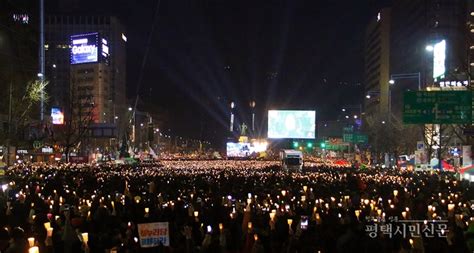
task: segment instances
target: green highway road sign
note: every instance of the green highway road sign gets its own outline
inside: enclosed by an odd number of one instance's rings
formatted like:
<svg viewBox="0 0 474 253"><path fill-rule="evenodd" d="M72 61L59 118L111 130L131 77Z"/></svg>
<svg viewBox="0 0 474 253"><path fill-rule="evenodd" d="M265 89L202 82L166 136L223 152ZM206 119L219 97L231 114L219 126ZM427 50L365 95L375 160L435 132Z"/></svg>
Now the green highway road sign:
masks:
<svg viewBox="0 0 474 253"><path fill-rule="evenodd" d="M368 136L363 134L343 134L343 140L344 142L355 143L368 143Z"/></svg>
<svg viewBox="0 0 474 253"><path fill-rule="evenodd" d="M472 115L473 95L472 91L405 91L404 95L403 122L406 124L467 124L472 123Z"/></svg>

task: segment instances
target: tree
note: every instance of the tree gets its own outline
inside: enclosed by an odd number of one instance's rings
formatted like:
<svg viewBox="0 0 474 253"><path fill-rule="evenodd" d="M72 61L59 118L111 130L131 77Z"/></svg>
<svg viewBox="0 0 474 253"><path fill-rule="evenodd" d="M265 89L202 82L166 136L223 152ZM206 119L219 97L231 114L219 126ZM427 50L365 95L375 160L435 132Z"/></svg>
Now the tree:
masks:
<svg viewBox="0 0 474 253"><path fill-rule="evenodd" d="M77 87L73 86L70 90L69 95L66 100L66 105L64 109L64 116L65 120L64 125L55 127L55 128L51 136L53 142L61 146L67 162L69 162L70 152L75 148L79 148L80 144L89 136L90 125L94 122L94 109L95 107L93 97L91 90L85 87Z"/></svg>
<svg viewBox="0 0 474 253"><path fill-rule="evenodd" d="M383 157L381 156L386 153L393 154L413 154L415 150L417 141L422 139L422 130L419 126L403 124L401 121L394 117L389 120L385 115L380 113L365 117L365 121L363 125L363 131L367 133L369 138L369 144L377 157Z"/></svg>

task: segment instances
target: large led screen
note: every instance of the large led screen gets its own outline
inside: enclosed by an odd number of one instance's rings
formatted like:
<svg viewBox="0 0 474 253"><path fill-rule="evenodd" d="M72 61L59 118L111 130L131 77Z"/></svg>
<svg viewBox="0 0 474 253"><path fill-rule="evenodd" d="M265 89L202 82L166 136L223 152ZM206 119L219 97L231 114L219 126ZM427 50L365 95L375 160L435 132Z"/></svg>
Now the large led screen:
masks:
<svg viewBox="0 0 474 253"><path fill-rule="evenodd" d="M268 138L277 139L282 139L286 138L291 139L315 139L315 124L316 112L308 110L268 110Z"/></svg>
<svg viewBox="0 0 474 253"><path fill-rule="evenodd" d="M226 146L227 150L226 148L227 157L247 157L251 155L252 154L251 147L250 143L236 143L228 142Z"/></svg>
<svg viewBox="0 0 474 253"><path fill-rule="evenodd" d="M98 60L98 33L92 33L89 34L74 35L70 37L71 41L71 53L70 51L71 64L77 64L97 62Z"/></svg>
<svg viewBox="0 0 474 253"><path fill-rule="evenodd" d="M252 143L242 142L235 143L233 142L228 142L226 145L227 157L238 157L243 158L257 155L263 152L266 152L268 143L265 141L253 141Z"/></svg>
<svg viewBox="0 0 474 253"><path fill-rule="evenodd" d="M51 110L51 112L52 124L56 125L60 125L64 124L64 115L60 108L56 107L52 107Z"/></svg>

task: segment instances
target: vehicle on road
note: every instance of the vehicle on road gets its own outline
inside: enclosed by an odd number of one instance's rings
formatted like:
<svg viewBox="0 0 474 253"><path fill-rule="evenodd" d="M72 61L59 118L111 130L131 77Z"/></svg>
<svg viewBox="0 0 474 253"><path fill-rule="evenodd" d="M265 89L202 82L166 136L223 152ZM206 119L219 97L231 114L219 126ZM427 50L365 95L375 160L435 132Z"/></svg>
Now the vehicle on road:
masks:
<svg viewBox="0 0 474 253"><path fill-rule="evenodd" d="M285 171L302 171L303 165L303 154L301 151L289 149L285 149L280 151L280 157L282 169Z"/></svg>

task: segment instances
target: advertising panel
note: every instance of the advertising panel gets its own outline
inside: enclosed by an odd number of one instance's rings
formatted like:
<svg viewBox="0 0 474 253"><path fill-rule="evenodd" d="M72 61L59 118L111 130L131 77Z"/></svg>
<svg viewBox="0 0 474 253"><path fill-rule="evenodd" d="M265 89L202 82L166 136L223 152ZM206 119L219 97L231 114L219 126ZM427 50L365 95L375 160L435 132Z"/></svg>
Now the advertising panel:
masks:
<svg viewBox="0 0 474 253"><path fill-rule="evenodd" d="M51 109L51 113L52 123L54 125L63 125L64 123L64 115L60 108L56 107L52 107Z"/></svg>
<svg viewBox="0 0 474 253"><path fill-rule="evenodd" d="M433 78L435 78L442 77L445 73L446 69L445 65L446 55L446 42L447 41L443 40L442 41L437 43L434 45L433 54Z"/></svg>
<svg viewBox="0 0 474 253"><path fill-rule="evenodd" d="M462 147L462 153L463 163L463 167L467 167L472 165L472 152L470 144Z"/></svg>
<svg viewBox="0 0 474 253"><path fill-rule="evenodd" d="M283 139L287 138L296 139L315 139L315 128L316 112L308 110L268 110L268 138L277 139Z"/></svg>
<svg viewBox="0 0 474 253"><path fill-rule="evenodd" d="M92 33L86 34L74 35L70 37L71 42L70 49L70 62L72 65L77 64L89 63L98 62L98 41L99 37L98 33Z"/></svg>

